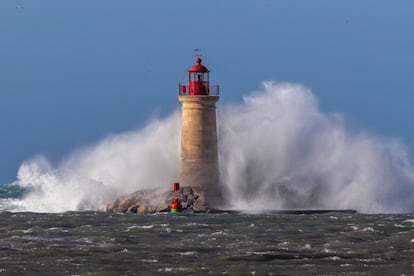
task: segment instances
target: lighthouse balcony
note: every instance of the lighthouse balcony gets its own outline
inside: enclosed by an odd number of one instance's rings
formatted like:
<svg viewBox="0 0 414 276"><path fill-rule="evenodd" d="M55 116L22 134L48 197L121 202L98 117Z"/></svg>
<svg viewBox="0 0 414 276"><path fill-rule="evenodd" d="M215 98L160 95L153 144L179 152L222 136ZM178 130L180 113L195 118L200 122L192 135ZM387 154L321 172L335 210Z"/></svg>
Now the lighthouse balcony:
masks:
<svg viewBox="0 0 414 276"><path fill-rule="evenodd" d="M179 96L195 96L199 95L208 96L219 96L219 85L208 85L194 86L192 85L188 86L179 84Z"/></svg>

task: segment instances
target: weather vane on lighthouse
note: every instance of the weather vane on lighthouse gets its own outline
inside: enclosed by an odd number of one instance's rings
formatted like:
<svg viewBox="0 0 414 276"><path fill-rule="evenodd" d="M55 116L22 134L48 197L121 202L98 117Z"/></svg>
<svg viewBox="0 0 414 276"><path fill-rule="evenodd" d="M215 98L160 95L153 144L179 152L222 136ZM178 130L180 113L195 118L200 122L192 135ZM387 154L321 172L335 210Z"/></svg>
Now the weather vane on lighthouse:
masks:
<svg viewBox="0 0 414 276"><path fill-rule="evenodd" d="M196 48L194 51L195 54L194 54L196 58L201 58L202 56L201 49L200 48Z"/></svg>

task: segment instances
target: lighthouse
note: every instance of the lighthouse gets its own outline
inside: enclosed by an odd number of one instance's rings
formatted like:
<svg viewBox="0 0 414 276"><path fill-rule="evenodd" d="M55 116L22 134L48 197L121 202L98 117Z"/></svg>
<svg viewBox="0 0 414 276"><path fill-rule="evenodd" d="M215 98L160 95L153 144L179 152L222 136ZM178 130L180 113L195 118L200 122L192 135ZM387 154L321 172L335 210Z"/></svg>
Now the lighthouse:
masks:
<svg viewBox="0 0 414 276"><path fill-rule="evenodd" d="M188 70L188 85L179 85L179 94L178 98L181 103L182 117L181 142L180 176L182 184L186 186L196 186L204 190L205 204L210 207L219 204L221 200L221 195L219 185L218 153L217 138L216 109L216 103L219 99L219 85L210 86L209 81L209 75L210 71L203 65L199 54L196 59L196 63Z"/></svg>

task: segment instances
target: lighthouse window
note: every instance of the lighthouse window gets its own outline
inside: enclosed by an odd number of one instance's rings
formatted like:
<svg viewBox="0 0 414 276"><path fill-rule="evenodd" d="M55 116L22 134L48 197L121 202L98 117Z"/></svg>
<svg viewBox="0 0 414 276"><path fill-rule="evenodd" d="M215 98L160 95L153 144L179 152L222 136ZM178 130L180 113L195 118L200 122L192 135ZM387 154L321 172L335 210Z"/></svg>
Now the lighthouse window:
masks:
<svg viewBox="0 0 414 276"><path fill-rule="evenodd" d="M196 80L199 81L203 81L203 74L201 73L199 74L197 74Z"/></svg>
<svg viewBox="0 0 414 276"><path fill-rule="evenodd" d="M204 81L202 82L208 81L208 73L190 73L189 76L190 81L195 82L200 81Z"/></svg>

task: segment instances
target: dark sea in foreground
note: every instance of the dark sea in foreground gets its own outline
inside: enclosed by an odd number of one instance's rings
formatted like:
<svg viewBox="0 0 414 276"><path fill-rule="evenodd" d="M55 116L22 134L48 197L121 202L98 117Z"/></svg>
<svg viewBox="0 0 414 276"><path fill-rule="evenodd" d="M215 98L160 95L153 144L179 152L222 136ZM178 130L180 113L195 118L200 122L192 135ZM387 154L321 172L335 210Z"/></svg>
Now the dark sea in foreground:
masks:
<svg viewBox="0 0 414 276"><path fill-rule="evenodd" d="M10 275L156 275L168 274L189 275L197 274L262 275L334 275L341 274L364 275L414 275L414 214L391 215L372 215L333 212L325 213L287 214L280 213L262 214L184 214L118 215L96 212L70 212L55 214L21 212L13 213L3 211L0 215L0 273Z"/></svg>

